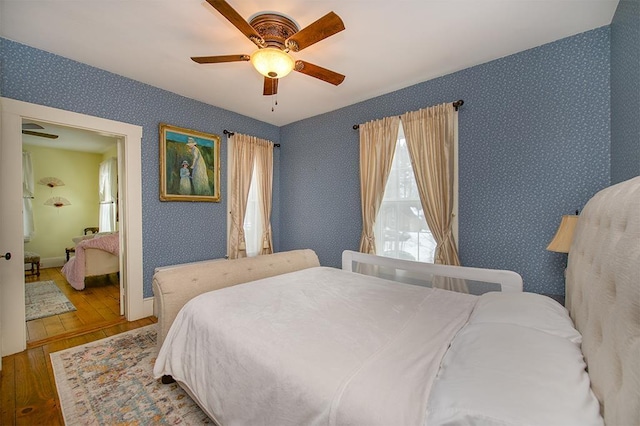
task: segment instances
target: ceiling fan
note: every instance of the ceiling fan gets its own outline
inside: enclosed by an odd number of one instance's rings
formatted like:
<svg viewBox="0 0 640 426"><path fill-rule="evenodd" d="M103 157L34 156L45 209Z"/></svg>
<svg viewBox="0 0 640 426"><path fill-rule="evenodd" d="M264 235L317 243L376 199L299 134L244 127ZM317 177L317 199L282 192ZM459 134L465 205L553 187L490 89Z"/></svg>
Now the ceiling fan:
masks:
<svg viewBox="0 0 640 426"><path fill-rule="evenodd" d="M35 123L22 123L22 133L25 134L35 136L43 137L51 139L56 139L60 136L53 134L33 131L36 130L43 130L43 127Z"/></svg>
<svg viewBox="0 0 640 426"><path fill-rule="evenodd" d="M297 24L285 16L275 13L263 13L256 16L248 22L224 0L206 0L259 48L249 56L245 54L191 57L192 60L200 64L205 64L244 61L250 61L257 71L264 75L263 95L276 95L278 87L278 80L294 70L337 86L344 81L345 76L338 73L302 60L294 60L288 52L298 52L345 29L344 23L338 15L333 12L329 13L302 29L298 28Z"/></svg>

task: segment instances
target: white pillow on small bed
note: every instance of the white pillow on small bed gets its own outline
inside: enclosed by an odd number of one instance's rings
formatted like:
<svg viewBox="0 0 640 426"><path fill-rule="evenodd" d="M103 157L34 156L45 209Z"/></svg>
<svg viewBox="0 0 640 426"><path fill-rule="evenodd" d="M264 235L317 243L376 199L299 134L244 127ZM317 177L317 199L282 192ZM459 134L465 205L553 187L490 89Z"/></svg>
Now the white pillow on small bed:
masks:
<svg viewBox="0 0 640 426"><path fill-rule="evenodd" d="M590 388L590 381L585 369L586 365L579 346L562 337L557 336L525 326L496 323L482 323L466 325L455 338L443 360L429 397L426 425L523 425L602 426L603 421L599 411L599 404Z"/></svg>
<svg viewBox="0 0 640 426"><path fill-rule="evenodd" d="M565 338L578 345L582 343L582 336L575 328L567 310L557 302L549 297L535 293L501 292L484 293L479 299L469 320L469 324L490 323L509 323L531 328L557 336Z"/></svg>

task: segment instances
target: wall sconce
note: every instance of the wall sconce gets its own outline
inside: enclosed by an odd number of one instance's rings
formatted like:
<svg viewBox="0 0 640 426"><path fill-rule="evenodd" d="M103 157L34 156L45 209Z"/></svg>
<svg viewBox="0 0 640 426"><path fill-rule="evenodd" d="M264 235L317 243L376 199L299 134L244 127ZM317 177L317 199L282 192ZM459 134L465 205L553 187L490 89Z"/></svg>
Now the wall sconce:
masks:
<svg viewBox="0 0 640 426"><path fill-rule="evenodd" d="M561 222L553 238L545 250L562 253L568 253L572 242L575 228L579 216L577 215L563 215Z"/></svg>

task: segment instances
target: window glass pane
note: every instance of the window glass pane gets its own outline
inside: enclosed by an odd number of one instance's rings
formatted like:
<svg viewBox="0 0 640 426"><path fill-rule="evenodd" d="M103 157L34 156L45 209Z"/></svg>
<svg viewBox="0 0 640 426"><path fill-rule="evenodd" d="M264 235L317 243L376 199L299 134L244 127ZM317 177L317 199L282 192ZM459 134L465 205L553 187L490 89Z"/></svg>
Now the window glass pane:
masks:
<svg viewBox="0 0 640 426"><path fill-rule="evenodd" d="M422 208L404 134L400 125L400 130L390 174L386 187L384 196L376 222L374 230L376 241L376 254L389 257L433 263L436 243L426 222Z"/></svg>
<svg viewBox="0 0 640 426"><path fill-rule="evenodd" d="M256 256L260 253L262 240L262 211L259 202L259 196L257 186L257 168L254 166L245 215L243 226L245 234L246 252L248 257Z"/></svg>

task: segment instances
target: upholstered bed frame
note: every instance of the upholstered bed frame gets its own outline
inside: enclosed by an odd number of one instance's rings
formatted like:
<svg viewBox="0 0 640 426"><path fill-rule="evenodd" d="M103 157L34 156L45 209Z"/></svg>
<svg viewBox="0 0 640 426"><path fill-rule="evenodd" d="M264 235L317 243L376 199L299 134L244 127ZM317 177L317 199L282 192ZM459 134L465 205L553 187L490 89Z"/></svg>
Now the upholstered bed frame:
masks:
<svg viewBox="0 0 640 426"><path fill-rule="evenodd" d="M599 401L606 425L638 425L640 421L640 177L605 189L595 195L585 207L578 222L575 238L570 252L566 278L567 306L577 328L583 335L582 351L587 362L593 390ZM199 294L250 281L320 265L317 257L312 250L297 250L253 258L178 266L156 272L153 281L156 313L159 321L158 342L160 346L177 314L185 303Z"/></svg>
<svg viewBox="0 0 640 426"><path fill-rule="evenodd" d="M85 277L105 275L119 272L119 256L97 248L87 248L85 251Z"/></svg>
<svg viewBox="0 0 640 426"><path fill-rule="evenodd" d="M569 256L566 279L566 305L576 327L583 335L582 350L587 363L593 391L600 402L605 423L609 425L640 425L640 176L630 180L610 187L598 193L588 202L579 218Z"/></svg>
<svg viewBox="0 0 640 426"><path fill-rule="evenodd" d="M191 299L203 293L251 281L321 265L314 251L306 249L279 253L272 255L223 261L213 261L201 262L163 269L155 273L153 278L154 306L158 320L158 347L160 347L179 311Z"/></svg>

